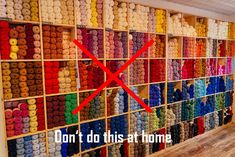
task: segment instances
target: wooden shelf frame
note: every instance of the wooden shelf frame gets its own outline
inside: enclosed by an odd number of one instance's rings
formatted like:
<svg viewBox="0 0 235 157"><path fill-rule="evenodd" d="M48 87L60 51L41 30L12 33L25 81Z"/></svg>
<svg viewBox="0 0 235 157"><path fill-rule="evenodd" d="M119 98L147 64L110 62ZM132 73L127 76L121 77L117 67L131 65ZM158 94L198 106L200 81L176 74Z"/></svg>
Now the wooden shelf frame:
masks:
<svg viewBox="0 0 235 157"><path fill-rule="evenodd" d="M39 61L42 63L43 85L43 95L39 96L23 98L19 98L8 100L4 100L3 95L2 89L0 94L1 98L1 115L4 116L4 102L9 101L21 100L26 99L42 97L44 98L44 106L45 124L46 130L40 131L33 133L23 134L18 136L8 137L6 135L5 118L3 117L4 120L0 123L4 126L3 131L5 135L5 145L7 149L7 141L10 140L35 134L46 132L47 156L49 156L48 145L48 131L55 130L71 126L78 126L79 133L81 129L81 124L87 123L98 120L104 120L106 125L106 131L108 130L107 123L108 123L108 119L114 117L122 115L127 115L128 119L128 134L130 131L130 117L132 113L139 112L144 112L144 109L140 109L132 111L130 109L130 95L128 98L128 112L123 113L109 116L107 114L107 90L121 88L120 86L116 87L107 87L104 89L105 99L105 116L90 120L80 121L80 111L78 114L78 123L73 124L69 125L61 126L50 129L48 129L47 124L46 97L67 94L77 94L77 103L79 106L79 93L93 91L96 89L79 90L72 92L64 93L46 94L45 87L44 64L45 61L67 61L74 60L77 64L79 60L80 61L92 61L88 58L78 58L78 53L76 48L76 59L44 59L43 52L43 42L42 25L49 24L42 21L41 12L41 2L42 1L38 0L39 4L39 22L27 21L20 21L14 20L9 22L12 24L20 24L31 23L37 25L39 25L40 29L41 55L42 59L38 60L29 59L19 60L0 60L0 74L2 74L1 63L6 62L16 62ZM232 75L234 81L235 79L234 71L232 74L228 74L212 76L208 76L188 79L184 79L172 81L167 81L167 70L168 72L167 63L168 59L178 59L182 61L184 59L206 59L211 58L220 59L235 58L230 56L224 57L194 57L183 57L183 50L182 52L183 41L179 43L181 43L181 57L177 58L171 58L168 54L168 40L169 36L168 31L167 16L166 19L166 28L165 33L152 32L137 30L130 30L128 26L126 30L112 29L110 30L114 31L123 32L127 32L128 36L127 44L128 46L128 58L107 58L106 53L105 44L103 44L104 58L97 59L103 62L106 67L106 62L112 60L116 61L121 60L127 61L126 60L130 59L129 34L130 32L148 33L149 38L150 40L150 34L153 34L165 36L165 58L150 58L150 50L148 50L148 58L137 58L140 59L148 60L148 83L132 85L130 85L130 69L128 66L128 82L127 86L129 87L146 86L150 91L150 85L155 84L164 83L165 86L164 91L165 91L164 95L165 103L158 106L152 107L153 108L165 107L165 120L167 117L167 109L168 105L177 103L181 103L188 100L184 100L172 103L167 103L167 84L170 82L181 82L187 80L205 79L210 77L225 76L227 77ZM165 81L157 82L150 82L150 60L154 59L160 60L165 60ZM51 24L57 26L61 26L65 28L73 29L75 35L75 39L77 39L77 28L84 28L77 25L76 16L76 9L74 9L74 25L58 24ZM81 156L86 153L101 148L105 147L107 155L108 157L108 147L113 144L107 143L96 148L92 148L88 150L82 151L81 148L81 144L80 142L78 156ZM90 29L96 29L103 30L103 43L105 43L105 33L107 29L105 26L105 15L108 14L103 6L103 27L96 27L85 26L85 28ZM200 38L207 39L212 39L207 37L188 36L182 35L175 35L179 38L186 37L194 38L195 40ZM235 41L235 39L215 39L218 40L226 40L226 44L228 48L228 41ZM191 22L195 29L195 25L197 16L189 15L195 17L195 22ZM216 93L214 94L206 95L202 97L213 96L221 93ZM2 77L0 77L0 88L3 89L2 84ZM166 13L166 17L169 11L163 8L155 8L158 9L163 9ZM79 69L78 64L76 65L78 77L79 79ZM235 113L235 100L233 103L233 113ZM168 127L165 121L165 127L159 129L165 128L167 132ZM148 112L148 122L150 125L150 115ZM104 80L107 80L105 72L104 74ZM130 3L125 1L128 7ZM233 122L235 122L235 116L233 116ZM130 157L130 146L129 149L128 147ZM8 152L6 152L6 156L8 156ZM182 13L183 16L187 14ZM189 100L196 100L194 98ZM150 5L145 7L151 7ZM128 17L126 21L129 21ZM174 36L174 35L170 34L170 36ZM148 100L149 98L149 92L148 94Z"/></svg>

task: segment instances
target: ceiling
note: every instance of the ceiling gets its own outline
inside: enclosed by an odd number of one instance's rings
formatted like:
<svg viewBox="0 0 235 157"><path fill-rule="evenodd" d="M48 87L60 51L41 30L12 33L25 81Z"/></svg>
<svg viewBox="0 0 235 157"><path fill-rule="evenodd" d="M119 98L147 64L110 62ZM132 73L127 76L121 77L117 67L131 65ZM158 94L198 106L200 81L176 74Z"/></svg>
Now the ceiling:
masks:
<svg viewBox="0 0 235 157"><path fill-rule="evenodd" d="M235 15L235 0L164 0L166 1L180 4L184 5L198 8L203 9L210 11L216 12L222 14L229 15Z"/></svg>

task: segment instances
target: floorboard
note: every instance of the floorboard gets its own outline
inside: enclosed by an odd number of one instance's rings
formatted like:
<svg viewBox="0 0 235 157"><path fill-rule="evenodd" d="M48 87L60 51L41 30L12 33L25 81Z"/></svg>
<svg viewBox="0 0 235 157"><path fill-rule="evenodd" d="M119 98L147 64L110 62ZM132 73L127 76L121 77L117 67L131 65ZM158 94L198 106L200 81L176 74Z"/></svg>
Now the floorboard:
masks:
<svg viewBox="0 0 235 157"><path fill-rule="evenodd" d="M228 125L221 127L215 129L198 136L194 138L181 143L149 156L150 157L235 157L235 124L228 124Z"/></svg>

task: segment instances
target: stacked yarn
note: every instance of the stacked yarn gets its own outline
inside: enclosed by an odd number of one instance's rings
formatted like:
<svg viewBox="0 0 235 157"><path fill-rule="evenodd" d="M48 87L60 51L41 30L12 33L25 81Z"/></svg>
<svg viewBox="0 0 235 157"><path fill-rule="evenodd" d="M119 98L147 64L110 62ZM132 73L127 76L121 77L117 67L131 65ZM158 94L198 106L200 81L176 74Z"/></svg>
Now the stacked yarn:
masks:
<svg viewBox="0 0 235 157"><path fill-rule="evenodd" d="M184 128L180 126L183 124L181 124L182 122L179 124L177 124L170 127L170 132L172 141L172 145L174 145L180 143L180 135L182 135L181 132L180 128Z"/></svg>
<svg viewBox="0 0 235 157"><path fill-rule="evenodd" d="M128 57L127 38L127 34L126 32L122 32L106 31L105 43L106 47L106 57L109 58L126 58Z"/></svg>
<svg viewBox="0 0 235 157"><path fill-rule="evenodd" d="M84 106L84 108L80 111L80 115L81 121L93 119L97 118L104 117L105 113L105 108L104 99L105 99L103 94L100 94L98 95L91 101L90 102L88 105ZM80 103L82 103L85 99L91 95L91 92L83 92L85 93L80 93L79 98Z"/></svg>
<svg viewBox="0 0 235 157"><path fill-rule="evenodd" d="M190 120L194 118L194 102L195 104L194 100L190 100L182 102L181 109L181 120L184 121Z"/></svg>
<svg viewBox="0 0 235 157"><path fill-rule="evenodd" d="M176 35L182 35L183 31L182 24L182 14L179 13L177 14L172 15L172 16L168 13L170 15L167 15L168 19L167 17L168 23L167 21L168 27L168 33Z"/></svg>
<svg viewBox="0 0 235 157"><path fill-rule="evenodd" d="M81 41L82 41L83 46L91 53L97 58L102 58L104 57L103 46L103 30L100 29L98 30L95 29L89 30L85 28L84 28L76 30L78 31L78 40ZM81 55L81 52L83 51L79 50L78 56L80 59L82 55L82 58L88 58L88 56L87 55L83 53Z"/></svg>
<svg viewBox="0 0 235 157"><path fill-rule="evenodd" d="M10 48L9 37L10 27L8 22L6 21L0 21L0 32L1 36L0 49L1 58L2 60L5 59L9 59L10 55Z"/></svg>
<svg viewBox="0 0 235 157"><path fill-rule="evenodd" d="M182 18L182 35L187 36L191 36L195 37L197 34L196 33L196 29L188 23L186 19L183 17Z"/></svg>
<svg viewBox="0 0 235 157"><path fill-rule="evenodd" d="M206 20L203 18L198 18L196 22L196 32L198 37L206 37L207 29Z"/></svg>
<svg viewBox="0 0 235 157"><path fill-rule="evenodd" d="M41 5L42 21L46 22L50 22L60 24L68 24L73 25L74 23L74 4L73 0L60 0L62 1L56 0L51 0L47 1L43 0L41 3Z"/></svg>
<svg viewBox="0 0 235 157"><path fill-rule="evenodd" d="M208 131L215 128L215 122L214 115L212 112L211 114L205 115L205 131Z"/></svg>
<svg viewBox="0 0 235 157"><path fill-rule="evenodd" d="M77 41L83 45L83 34L81 30L79 29L77 29ZM83 58L83 51L79 48L77 48L77 58L79 59ZM87 41L85 38L85 43L87 43Z"/></svg>
<svg viewBox="0 0 235 157"><path fill-rule="evenodd" d="M215 96L208 96L206 102L206 106L205 104L204 111L205 111L204 114L210 113L214 111L215 109L215 102L216 104L215 100Z"/></svg>
<svg viewBox="0 0 235 157"><path fill-rule="evenodd" d="M135 99L131 97L130 100L130 109L133 110L137 110L141 108L141 106ZM138 96L140 97L139 94L139 88L134 86L132 87L131 88L131 89L133 92L134 93ZM148 101L146 99L143 101ZM141 99L143 99L142 97Z"/></svg>
<svg viewBox="0 0 235 157"><path fill-rule="evenodd" d="M226 79L226 91L227 91L231 90L232 92L234 85L233 87L234 81L232 78L233 77L227 76Z"/></svg>
<svg viewBox="0 0 235 157"><path fill-rule="evenodd" d="M231 106L233 101L233 92L226 92L225 95L225 105L224 103L225 107L226 108L227 108Z"/></svg>
<svg viewBox="0 0 235 157"><path fill-rule="evenodd" d="M10 36L9 42L11 46L10 54L9 55L10 59L14 60L19 59L39 59L41 58L40 51L40 31L39 26L34 26L31 24L27 24L23 26L19 25L12 27L9 33L9 38Z"/></svg>
<svg viewBox="0 0 235 157"><path fill-rule="evenodd" d="M124 63L124 61L107 61L106 63L106 67L113 73L115 73ZM123 82L126 84L127 84L127 70L124 70L123 72L119 74L118 78ZM113 80L110 84L110 88L111 87L119 86L120 85L115 82ZM107 76L107 79L109 79L109 76ZM96 76L97 78L97 75Z"/></svg>
<svg viewBox="0 0 235 157"><path fill-rule="evenodd" d="M177 88L175 88L176 84L177 83L170 82L169 84L168 82L167 89L167 103L171 103L179 101L183 100L182 99L182 94L181 89Z"/></svg>
<svg viewBox="0 0 235 157"><path fill-rule="evenodd" d="M68 95L64 95L49 97L46 98L47 104L47 116L48 128L51 128L65 125L69 125L78 121L78 117L76 113L76 115L72 115L72 111L77 107L77 99L75 94L70 94Z"/></svg>
<svg viewBox="0 0 235 157"><path fill-rule="evenodd" d="M65 118L66 124L71 125L69 124L76 123L78 122L78 116L77 114L73 115L72 112L77 106L77 98L76 94L69 94L65 96Z"/></svg>
<svg viewBox="0 0 235 157"><path fill-rule="evenodd" d="M168 124L175 125L177 123L181 122L181 103L175 103L177 104L172 104L169 106L168 107L167 113L170 118L169 117L170 122L169 120L170 123ZM169 113L168 111L169 109ZM168 119L167 120L168 122Z"/></svg>
<svg viewBox="0 0 235 157"><path fill-rule="evenodd" d="M75 67L75 63L74 61L62 62L51 62L47 61L49 62L45 62L45 71L46 89L46 93L48 94L57 93L61 93L75 91L77 90L76 73Z"/></svg>
<svg viewBox="0 0 235 157"><path fill-rule="evenodd" d="M216 86L217 84L216 91L217 93L222 92L224 92L226 87L225 86L225 78L221 76L222 77L217 77L217 81Z"/></svg>
<svg viewBox="0 0 235 157"><path fill-rule="evenodd" d="M154 59L150 60L150 82L160 82L165 80L165 60L159 60L155 59L153 60Z"/></svg>
<svg viewBox="0 0 235 157"><path fill-rule="evenodd" d="M142 142L142 136L139 136L137 140L139 142L135 143L130 143L129 145L130 153L130 157L143 156L148 156L149 152L149 144L147 143Z"/></svg>
<svg viewBox="0 0 235 157"><path fill-rule="evenodd" d="M75 142L73 143L63 143L55 142L55 131L49 131L48 134L48 148L49 156L62 156L60 157L72 156L78 153L79 153L79 139L77 138L75 138ZM78 129L77 130L77 126L73 126L71 127L60 129L62 136L74 135L75 135ZM62 138L64 137L60 137Z"/></svg>
<svg viewBox="0 0 235 157"><path fill-rule="evenodd" d="M217 29L218 33L218 38L221 39L227 39L228 37L228 22L224 22L220 21L218 23L218 31Z"/></svg>
<svg viewBox="0 0 235 157"><path fill-rule="evenodd" d="M165 108L163 107L159 108L155 108L151 110L154 110L150 113L149 124L149 132L153 132L165 126Z"/></svg>
<svg viewBox="0 0 235 157"><path fill-rule="evenodd" d="M128 156L128 146L129 148L128 143L127 141L124 141L123 144L113 144L113 145L108 147L108 156L111 157L121 156L125 157ZM106 154L103 154L103 156L106 156Z"/></svg>
<svg viewBox="0 0 235 157"><path fill-rule="evenodd" d="M204 59L196 59L195 62L195 71L194 69L195 73L194 71L195 78L202 77L204 77L206 72L206 60Z"/></svg>
<svg viewBox="0 0 235 157"><path fill-rule="evenodd" d="M98 19L97 18L99 14L97 11L96 4L97 0L91 0L90 7L91 13L91 17L90 21L91 21L93 27L98 27ZM102 7L102 3L99 5L101 6L100 10L101 12L99 13L102 13ZM102 14L100 15L100 19L102 19Z"/></svg>
<svg viewBox="0 0 235 157"><path fill-rule="evenodd" d="M206 76L215 76L216 74L216 59L210 58L206 60Z"/></svg>
<svg viewBox="0 0 235 157"><path fill-rule="evenodd" d="M220 75L224 75L226 72L226 67L224 62L226 61L222 59L219 59L217 63L217 74Z"/></svg>
<svg viewBox="0 0 235 157"><path fill-rule="evenodd" d="M131 124L130 128L130 132L131 134L135 134L135 132L139 135L143 134L142 133L142 131L148 132L148 116L147 112L134 112L136 113L132 113L130 116L130 124Z"/></svg>
<svg viewBox="0 0 235 157"><path fill-rule="evenodd" d="M122 89L116 89L112 90L109 90L107 93L107 112L108 116L113 115L121 114L127 112L128 110L128 95L126 91Z"/></svg>
<svg viewBox="0 0 235 157"><path fill-rule="evenodd" d="M128 19L129 29L141 31L143 31L147 32L148 30L148 17L149 9L151 8L147 7L137 4L131 3L129 4L128 13Z"/></svg>
<svg viewBox="0 0 235 157"><path fill-rule="evenodd" d="M227 56L230 57L235 56L235 42L233 41L226 41L228 42L227 51Z"/></svg>
<svg viewBox="0 0 235 157"><path fill-rule="evenodd" d="M130 66L130 83L131 85L140 84L147 83L148 81L148 61L146 60L144 60L140 59L142 60L137 60L133 62Z"/></svg>
<svg viewBox="0 0 235 157"><path fill-rule="evenodd" d="M207 33L207 37L213 38L217 38L218 36L218 26L215 20L211 19L208 19L208 26L207 31L208 29Z"/></svg>
<svg viewBox="0 0 235 157"><path fill-rule="evenodd" d="M230 107L231 108L226 108L224 114L223 118L224 120L224 124L226 124L230 122L231 122L233 113L232 112L232 108Z"/></svg>
<svg viewBox="0 0 235 157"><path fill-rule="evenodd" d="M59 143L55 142L55 131L49 131L48 134L48 146L49 156L51 157L56 155L57 156L61 156L61 147L62 143ZM62 130L63 129L59 130L64 133Z"/></svg>
<svg viewBox="0 0 235 157"><path fill-rule="evenodd" d="M196 57L205 57L206 55L206 44L205 40L201 39L197 39L196 42Z"/></svg>
<svg viewBox="0 0 235 157"><path fill-rule="evenodd" d="M232 72L232 65L233 63L232 58L227 58L226 67L226 74L231 74Z"/></svg>
<svg viewBox="0 0 235 157"><path fill-rule="evenodd" d="M202 97L206 95L206 91L205 87L206 89L205 84L205 80L203 79L199 79L195 80L195 94L196 98Z"/></svg>
<svg viewBox="0 0 235 157"><path fill-rule="evenodd" d="M47 25L43 25L42 27L43 31L43 45L44 59L62 59L63 57L63 27L59 27Z"/></svg>
<svg viewBox="0 0 235 157"><path fill-rule="evenodd" d="M62 24L62 13L61 8L65 6L65 4L61 5L62 1L56 0L44 0L42 1L41 2L41 13L42 21L46 22L50 22L60 24Z"/></svg>
<svg viewBox="0 0 235 157"><path fill-rule="evenodd" d="M194 36L196 36L196 31L194 27L190 25L189 24L182 15L183 14L177 13L179 14L175 14L171 16L172 15L168 15L168 31L170 34L177 35Z"/></svg>
<svg viewBox="0 0 235 157"><path fill-rule="evenodd" d="M132 57L135 53L136 55L137 51L141 49L148 41L148 34L146 33L133 32L129 35L130 53L130 57ZM140 57L144 58L142 57L147 58L148 56L148 52L147 50L143 52L140 56Z"/></svg>
<svg viewBox="0 0 235 157"><path fill-rule="evenodd" d="M112 29L113 28L114 18L113 5L114 7L114 0L108 0L104 1L104 9L106 10L107 14L106 13L104 21L105 23L105 27L108 28Z"/></svg>
<svg viewBox="0 0 235 157"><path fill-rule="evenodd" d="M9 42L11 46L10 51L10 58L15 60L16 58L17 60L17 54L19 50L19 47L17 45L18 31L16 30L19 30L22 34L23 32L24 36L21 36L25 38L25 35L26 37L24 30L25 32L24 27L20 26L16 27L19 29L15 30L14 28L10 30L9 35L10 35L10 39ZM19 37L19 40L20 41L22 42L18 44L20 45L23 44L23 46L26 46L26 40L22 38L21 41ZM23 54L22 52L22 56L24 56L27 54Z"/></svg>
<svg viewBox="0 0 235 157"><path fill-rule="evenodd" d="M113 11L114 16L113 27L114 29L125 30L126 30L128 25L127 18L127 6L128 4L124 2L119 2L115 0L114 2ZM107 12L107 14L110 14L110 12Z"/></svg>
<svg viewBox="0 0 235 157"><path fill-rule="evenodd" d="M113 117L109 119L108 120L108 130L110 130L110 134L113 135L115 135L115 133L120 134L122 134L124 138L126 138L128 133L128 122L127 115L120 115L122 116ZM104 134L100 135L103 136L103 135ZM105 131L105 128L104 129Z"/></svg>
<svg viewBox="0 0 235 157"><path fill-rule="evenodd" d="M194 118L194 122L195 128L194 135L199 135L204 133L205 131L204 117L199 117L195 119Z"/></svg>
<svg viewBox="0 0 235 157"><path fill-rule="evenodd" d="M179 47L179 42L178 38L170 38L168 41L168 56L170 56L170 58L179 58L181 55L180 48L179 50L180 45Z"/></svg>
<svg viewBox="0 0 235 157"><path fill-rule="evenodd" d="M235 70L235 59L233 59L232 64L232 72L234 72Z"/></svg>
<svg viewBox="0 0 235 157"><path fill-rule="evenodd" d="M206 81L206 87L207 85L206 91L206 95L214 94L216 91L216 86L217 82L216 77L209 77L211 78L207 78Z"/></svg>
<svg viewBox="0 0 235 157"><path fill-rule="evenodd" d="M217 51L217 40L213 39L207 39L206 42L206 57L216 57Z"/></svg>
<svg viewBox="0 0 235 157"><path fill-rule="evenodd" d="M91 1L81 0L78 1L78 0L77 1L78 4L80 4L76 7L80 7L76 9L80 10L80 15L80 20L77 21L77 24L89 26L92 26L91 17L92 17L91 13L92 15L91 6ZM96 16L93 18L96 19ZM79 11L77 11L75 12L79 12ZM94 6L94 1L93 4ZM93 14L95 13L94 11Z"/></svg>
<svg viewBox="0 0 235 157"><path fill-rule="evenodd" d="M150 87L149 94L150 98L149 96L150 102L150 107L158 106L164 104L164 86L166 86L162 83L160 84L151 84Z"/></svg>
<svg viewBox="0 0 235 157"><path fill-rule="evenodd" d="M91 157L98 156L99 157L104 156L105 157L106 155L106 147L105 147L92 151L88 152L83 154L82 157Z"/></svg>
<svg viewBox="0 0 235 157"><path fill-rule="evenodd" d="M171 59L173 60L168 60L168 80L180 80L181 78L181 60Z"/></svg>
<svg viewBox="0 0 235 157"><path fill-rule="evenodd" d="M235 39L235 30L234 32L235 27L235 23L233 22L229 22L228 25L228 38L231 39Z"/></svg>
<svg viewBox="0 0 235 157"><path fill-rule="evenodd" d="M204 107L206 106L206 100L204 99L198 98L195 100L194 111L194 117L196 117L203 116L205 113Z"/></svg>
<svg viewBox="0 0 235 157"><path fill-rule="evenodd" d="M151 154L159 151L164 149L165 147L165 143L161 143L157 142L155 143L149 143L149 154ZM165 128L159 130L158 131L154 133L153 132L154 136L157 135L165 135L166 133L166 132Z"/></svg>
<svg viewBox="0 0 235 157"><path fill-rule="evenodd" d="M105 131L105 121L103 120L97 120L99 121L95 121L88 123L84 123L80 125L81 127L80 126L81 130L82 135L83 133L82 139L83 143L81 145L81 149L82 151L87 150L91 148L99 147L100 146L104 144L104 137L103 135ZM87 135L90 134L90 133L92 129L94 134L98 134L100 138L99 143L90 143L86 142L88 141L87 139ZM124 124L127 124L127 120L123 125L121 125L123 128ZM114 123L113 125L115 125Z"/></svg>
<svg viewBox="0 0 235 157"><path fill-rule="evenodd" d="M181 122L179 123L180 127L180 142L186 141L185 140L185 136L184 138L185 133L184 128L184 123Z"/></svg>
<svg viewBox="0 0 235 157"><path fill-rule="evenodd" d="M44 118L43 99L39 98L37 100L35 99L30 99L26 101L20 101L6 102L4 106L5 106L5 114L6 122L7 136L10 137L23 134L31 133L35 133L36 131L40 131L44 129L45 129Z"/></svg>
<svg viewBox="0 0 235 157"><path fill-rule="evenodd" d="M75 61L69 61L67 62L60 62L60 68L58 74L59 88L59 92L62 93L76 91L77 89L77 85L76 76L77 72L76 69L76 65Z"/></svg>
<svg viewBox="0 0 235 157"><path fill-rule="evenodd" d="M194 84L188 81L183 81L182 84L182 96L183 100L191 99L194 98Z"/></svg>
<svg viewBox="0 0 235 157"><path fill-rule="evenodd" d="M153 58L164 58L165 56L165 36L157 35L155 34L151 34L151 39L155 40L154 41L153 45L150 48L150 57Z"/></svg>
<svg viewBox="0 0 235 157"><path fill-rule="evenodd" d="M3 87L4 99L8 99L15 98L33 96L37 95L41 95L43 94L42 89L43 91L42 80L42 70L41 63L39 62L26 62L28 63L22 62L14 62L10 63L2 63L3 83Z"/></svg>
<svg viewBox="0 0 235 157"><path fill-rule="evenodd" d="M49 97L46 98L47 108L47 125L49 129L50 129L54 127L62 126L66 124L65 121L64 113L65 109L65 96L63 95L59 96Z"/></svg>
<svg viewBox="0 0 235 157"><path fill-rule="evenodd" d="M185 59L187 60L182 60L182 66L183 64L182 69L182 79L187 79L194 78L194 62L196 62L192 59Z"/></svg>
<svg viewBox="0 0 235 157"><path fill-rule="evenodd" d="M19 78L19 74L17 73L12 75L11 72L10 67L11 69L10 64L11 63L3 63L1 64L2 70L2 77L3 81L2 79L3 87L3 95L4 99L11 99L13 96L11 88L11 77L15 75L15 78ZM18 67L18 65L17 63L15 67ZM17 87L19 87L18 84ZM21 95L16 95L19 96Z"/></svg>
<svg viewBox="0 0 235 157"><path fill-rule="evenodd" d="M59 70L59 62L44 62L45 79L46 93L46 94L59 93L59 79L58 81L59 72L60 68Z"/></svg>
<svg viewBox="0 0 235 157"><path fill-rule="evenodd" d="M166 11L161 9L156 9L156 32L159 33L165 33L166 29L165 31L166 27Z"/></svg>
<svg viewBox="0 0 235 157"><path fill-rule="evenodd" d="M1 2L1 12L0 17L5 17L9 18L13 20L17 20L34 21L39 21L39 17L38 2L37 0L33 0L15 1L12 0L6 1L5 0Z"/></svg>
<svg viewBox="0 0 235 157"><path fill-rule="evenodd" d="M195 49L194 44L195 46L195 42L194 38L188 37L184 37L183 40L183 57L194 57L194 53Z"/></svg>
<svg viewBox="0 0 235 157"><path fill-rule="evenodd" d="M62 18L62 24L68 24L73 25L74 23L74 1L72 0L61 0L60 3L61 3L60 7ZM57 12L55 16L56 18L57 14ZM55 4L55 1L54 2Z"/></svg>
<svg viewBox="0 0 235 157"><path fill-rule="evenodd" d="M70 30L67 30L63 31L63 54L62 52L63 56L63 59L75 59L76 57L76 52L74 43L71 41L73 40L71 36L72 36L72 35Z"/></svg>
<svg viewBox="0 0 235 157"><path fill-rule="evenodd" d="M216 111L221 110L224 108L225 100L225 94L223 93L221 94L216 95L216 100L215 109Z"/></svg>
<svg viewBox="0 0 235 157"><path fill-rule="evenodd" d="M91 62L86 62L80 61L78 64L79 68L79 72L80 86L80 90L92 89L97 88L103 83L104 79L104 75L103 70L96 65Z"/></svg>
<svg viewBox="0 0 235 157"><path fill-rule="evenodd" d="M77 24L80 25L85 25L91 27L102 27L103 23L103 1L97 0L85 1L87 0L82 0L78 1L79 0L75 1L75 6L77 9L76 13L77 15Z"/></svg>
<svg viewBox="0 0 235 157"><path fill-rule="evenodd" d="M23 137L8 141L7 146L8 144L8 155L9 157L20 156L38 156L45 157L47 156L46 151L46 134L44 133L39 133L41 134L37 134L30 136Z"/></svg>
<svg viewBox="0 0 235 157"><path fill-rule="evenodd" d="M218 52L218 57L225 57L226 55L226 50L227 52L226 47L226 40L218 40L218 50L217 54Z"/></svg>
<svg viewBox="0 0 235 157"><path fill-rule="evenodd" d="M171 134L172 144L173 145L174 145L181 142L188 140L189 138L193 138L193 137L201 134L204 133L205 129L204 124L204 117L199 117L193 121L187 122L181 122L178 124L171 126L168 130L168 134Z"/></svg>
<svg viewBox="0 0 235 157"><path fill-rule="evenodd" d="M176 116L172 109L170 108L168 109L167 110L167 117L166 124L167 122L167 127L169 127L173 125L175 125L176 121Z"/></svg>
<svg viewBox="0 0 235 157"><path fill-rule="evenodd" d="M154 8L150 8L148 15L148 31L151 32L155 32L156 30L156 21L157 17L155 17L156 9Z"/></svg>

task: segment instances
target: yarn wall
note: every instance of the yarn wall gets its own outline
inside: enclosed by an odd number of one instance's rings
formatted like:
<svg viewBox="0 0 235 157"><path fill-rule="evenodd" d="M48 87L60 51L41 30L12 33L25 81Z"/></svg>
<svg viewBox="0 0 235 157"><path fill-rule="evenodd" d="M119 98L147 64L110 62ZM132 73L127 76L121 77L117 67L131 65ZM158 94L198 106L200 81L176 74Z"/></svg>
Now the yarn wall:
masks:
<svg viewBox="0 0 235 157"><path fill-rule="evenodd" d="M1 0L0 5L0 32L1 78L4 121L6 130L7 153L9 157L28 156L33 156L51 157L55 156L110 157L122 156L126 157L147 156L226 124L231 121L233 114L232 109L234 93L235 37L235 23L222 21L161 9L115 0L21 0ZM141 49L149 40L153 39L153 44L116 77L124 83L153 110L148 114L144 108L114 81L101 91L83 108L78 113L73 115L72 111L91 95L97 88L111 77L106 73L79 48L73 43L73 39L77 39L83 46L113 73L114 73ZM172 143L148 143L142 142L141 135L143 130L150 134L171 134ZM56 143L54 135L56 130L61 130L61 137L73 135L78 131L84 135L80 140L77 136L74 143L70 144L63 142ZM102 135L109 130L111 135L123 134L125 140L120 143L106 142ZM99 142L87 142L87 136L92 131L100 136ZM138 133L138 143L127 143L127 134Z"/></svg>

